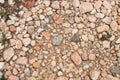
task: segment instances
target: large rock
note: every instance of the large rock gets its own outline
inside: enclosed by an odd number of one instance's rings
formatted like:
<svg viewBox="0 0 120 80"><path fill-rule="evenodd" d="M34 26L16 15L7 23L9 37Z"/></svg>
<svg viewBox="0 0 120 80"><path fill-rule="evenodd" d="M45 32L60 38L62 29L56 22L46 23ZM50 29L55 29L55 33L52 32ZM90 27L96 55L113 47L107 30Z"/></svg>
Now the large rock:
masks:
<svg viewBox="0 0 120 80"><path fill-rule="evenodd" d="M13 56L14 55L14 51L13 48L10 48L6 49L3 53L3 58L6 60L4 61L9 61Z"/></svg>

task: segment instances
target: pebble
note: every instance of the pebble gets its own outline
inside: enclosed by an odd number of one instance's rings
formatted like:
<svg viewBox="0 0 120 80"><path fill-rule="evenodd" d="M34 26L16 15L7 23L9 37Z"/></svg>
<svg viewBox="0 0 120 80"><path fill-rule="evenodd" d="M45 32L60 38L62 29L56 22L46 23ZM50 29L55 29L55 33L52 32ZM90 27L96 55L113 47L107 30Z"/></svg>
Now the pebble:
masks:
<svg viewBox="0 0 120 80"><path fill-rule="evenodd" d="M112 75L108 75L104 77L104 80L118 80L120 79L112 76Z"/></svg>
<svg viewBox="0 0 120 80"><path fill-rule="evenodd" d="M4 4L2 3L6 2L4 0L0 0L0 3Z"/></svg>
<svg viewBox="0 0 120 80"><path fill-rule="evenodd" d="M82 60L78 53L72 53L71 55L71 59L75 65L80 65L82 62Z"/></svg>
<svg viewBox="0 0 120 80"><path fill-rule="evenodd" d="M38 62L34 62L33 65L34 68L39 68L40 67L40 63Z"/></svg>
<svg viewBox="0 0 120 80"><path fill-rule="evenodd" d="M10 48L6 49L3 53L3 58L6 60L4 61L8 61L14 56L14 52L15 53L13 48Z"/></svg>
<svg viewBox="0 0 120 80"><path fill-rule="evenodd" d="M16 47L15 45L16 49L21 49L22 47L22 41L18 40L16 42Z"/></svg>
<svg viewBox="0 0 120 80"><path fill-rule="evenodd" d="M101 5L102 5L102 1L100 0L99 0L95 2L94 7L96 9L100 9Z"/></svg>
<svg viewBox="0 0 120 80"><path fill-rule="evenodd" d="M90 72L90 76L92 80L98 80L98 78L100 75L101 71L97 70L94 70Z"/></svg>
<svg viewBox="0 0 120 80"><path fill-rule="evenodd" d="M118 16L117 21L120 26L120 17L119 18Z"/></svg>
<svg viewBox="0 0 120 80"><path fill-rule="evenodd" d="M29 68L25 68L24 72L26 76L27 74L29 77L30 73L30 69Z"/></svg>
<svg viewBox="0 0 120 80"><path fill-rule="evenodd" d="M8 80L18 80L20 79L16 76L10 75L8 78Z"/></svg>
<svg viewBox="0 0 120 80"><path fill-rule="evenodd" d="M83 42L84 41L88 41L88 39L87 35L82 35Z"/></svg>
<svg viewBox="0 0 120 80"><path fill-rule="evenodd" d="M80 42L80 39L78 34L74 34L71 38L71 41L74 42Z"/></svg>
<svg viewBox="0 0 120 80"><path fill-rule="evenodd" d="M60 4L59 1L53 1L51 5L51 7L55 9L59 9L60 8Z"/></svg>
<svg viewBox="0 0 120 80"><path fill-rule="evenodd" d="M80 6L80 10L81 9L83 13L89 12L93 10L93 5L91 3L87 2L83 2Z"/></svg>
<svg viewBox="0 0 120 80"><path fill-rule="evenodd" d="M58 71L57 75L60 76L62 76L64 74L60 71Z"/></svg>
<svg viewBox="0 0 120 80"><path fill-rule="evenodd" d="M110 26L113 31L117 31L118 27L118 25L116 21L112 21L110 24Z"/></svg>
<svg viewBox="0 0 120 80"><path fill-rule="evenodd" d="M64 27L68 27L66 28L70 27L70 23L69 22L65 22L62 24Z"/></svg>
<svg viewBox="0 0 120 80"><path fill-rule="evenodd" d="M117 59L117 60L120 65L120 58Z"/></svg>
<svg viewBox="0 0 120 80"><path fill-rule="evenodd" d="M111 17L105 17L105 19L104 17L102 21L107 24L110 24L111 22Z"/></svg>
<svg viewBox="0 0 120 80"><path fill-rule="evenodd" d="M53 36L52 43L55 47L56 46L60 45L62 43L63 37L62 35L58 35L54 37Z"/></svg>
<svg viewBox="0 0 120 80"><path fill-rule="evenodd" d="M65 77L57 77L56 80L69 80Z"/></svg>
<svg viewBox="0 0 120 80"><path fill-rule="evenodd" d="M103 5L104 5L106 9L111 9L112 7L110 3L106 0L103 1Z"/></svg>
<svg viewBox="0 0 120 80"><path fill-rule="evenodd" d="M73 0L73 5L75 8L80 6L80 1L78 0Z"/></svg>
<svg viewBox="0 0 120 80"><path fill-rule="evenodd" d="M26 65L28 61L29 60L25 57L21 57L17 59L16 62L17 64Z"/></svg>
<svg viewBox="0 0 120 80"><path fill-rule="evenodd" d="M108 48L109 50L110 46L110 42L108 41L103 41L102 44L103 44L103 48Z"/></svg>
<svg viewBox="0 0 120 80"><path fill-rule="evenodd" d="M111 73L116 74L120 74L120 69L117 67L113 65L113 67L112 65L109 69Z"/></svg>
<svg viewBox="0 0 120 80"><path fill-rule="evenodd" d="M98 26L97 28L97 32L100 33L101 32L108 31L109 30L109 26L107 25L101 25L103 26Z"/></svg>
<svg viewBox="0 0 120 80"><path fill-rule="evenodd" d="M102 19L102 17L103 19L105 15L101 13L97 13L96 12L95 17L100 18Z"/></svg>
<svg viewBox="0 0 120 80"><path fill-rule="evenodd" d="M117 45L118 44L120 43L120 39L119 37L116 41Z"/></svg>
<svg viewBox="0 0 120 80"><path fill-rule="evenodd" d="M0 71L2 69L5 63L4 62L0 62Z"/></svg>
<svg viewBox="0 0 120 80"><path fill-rule="evenodd" d="M63 19L61 15L56 14L53 16L53 20L58 24L62 23L63 21Z"/></svg>
<svg viewBox="0 0 120 80"><path fill-rule="evenodd" d="M88 60L88 54L87 53L83 53L81 57L83 61L84 60Z"/></svg>
<svg viewBox="0 0 120 80"><path fill-rule="evenodd" d="M25 38L21 41L23 41L24 46L28 46L31 42L31 39L29 38Z"/></svg>
<svg viewBox="0 0 120 80"><path fill-rule="evenodd" d="M90 59L88 60L95 60L96 58L95 54L90 53L88 58Z"/></svg>

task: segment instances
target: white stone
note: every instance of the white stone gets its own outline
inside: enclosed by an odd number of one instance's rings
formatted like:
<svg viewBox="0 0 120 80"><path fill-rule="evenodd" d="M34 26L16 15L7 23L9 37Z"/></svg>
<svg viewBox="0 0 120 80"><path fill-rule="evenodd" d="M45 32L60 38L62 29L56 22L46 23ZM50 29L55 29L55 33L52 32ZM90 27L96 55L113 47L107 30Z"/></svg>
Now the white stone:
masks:
<svg viewBox="0 0 120 80"><path fill-rule="evenodd" d="M64 74L60 71L59 70L57 74L59 75L57 76L62 76Z"/></svg>
<svg viewBox="0 0 120 80"><path fill-rule="evenodd" d="M87 35L82 35L83 42L84 41L88 41L88 39Z"/></svg>
<svg viewBox="0 0 120 80"><path fill-rule="evenodd" d="M2 69L5 63L4 62L0 62L0 71Z"/></svg>
<svg viewBox="0 0 120 80"><path fill-rule="evenodd" d="M100 75L101 71L97 70L94 70L90 72L90 76L92 80L98 80L98 78Z"/></svg>
<svg viewBox="0 0 120 80"><path fill-rule="evenodd" d="M2 3L6 2L4 0L0 0L0 3L4 4Z"/></svg>
<svg viewBox="0 0 120 80"><path fill-rule="evenodd" d="M70 27L70 23L68 22L66 22L62 24L64 25L62 26L66 27Z"/></svg>
<svg viewBox="0 0 120 80"><path fill-rule="evenodd" d="M3 53L3 58L7 61L8 61L13 57L14 53L14 52L13 48L10 48L6 49Z"/></svg>
<svg viewBox="0 0 120 80"><path fill-rule="evenodd" d="M51 5L50 4L50 1L48 0L44 0L44 4L47 6Z"/></svg>

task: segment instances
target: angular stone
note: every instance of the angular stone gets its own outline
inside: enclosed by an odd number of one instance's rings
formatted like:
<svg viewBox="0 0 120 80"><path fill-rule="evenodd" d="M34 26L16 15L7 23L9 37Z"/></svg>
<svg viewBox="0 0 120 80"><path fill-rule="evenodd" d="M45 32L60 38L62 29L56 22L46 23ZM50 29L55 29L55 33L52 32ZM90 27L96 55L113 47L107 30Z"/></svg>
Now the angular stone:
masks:
<svg viewBox="0 0 120 80"><path fill-rule="evenodd" d="M96 1L94 5L95 9L99 9L101 6L102 5L102 1L101 0L97 0L99 1Z"/></svg>
<svg viewBox="0 0 120 80"><path fill-rule="evenodd" d="M80 65L82 61L81 58L78 53L72 53L71 55L71 59L75 65Z"/></svg>
<svg viewBox="0 0 120 80"><path fill-rule="evenodd" d="M14 52L13 48L10 48L6 49L3 53L3 58L7 61L8 61L13 57L14 53Z"/></svg>
<svg viewBox="0 0 120 80"><path fill-rule="evenodd" d="M78 34L74 34L71 39L72 42L80 42L80 39Z"/></svg>
<svg viewBox="0 0 120 80"><path fill-rule="evenodd" d="M92 80L98 80L98 78L100 75L101 71L97 70L94 70L90 72L90 76Z"/></svg>
<svg viewBox="0 0 120 80"><path fill-rule="evenodd" d="M58 35L54 37L53 36L52 43L52 44L56 46L60 45L63 39L62 35Z"/></svg>
<svg viewBox="0 0 120 80"><path fill-rule="evenodd" d="M63 21L62 16L61 16L57 14L56 13L53 17L53 20L58 24L62 23Z"/></svg>
<svg viewBox="0 0 120 80"><path fill-rule="evenodd" d="M103 41L103 43L102 43L104 48L110 48L110 42L108 41Z"/></svg>
<svg viewBox="0 0 120 80"><path fill-rule="evenodd" d="M89 12L93 10L93 7L91 3L87 2L83 2L80 6L80 10L81 9L83 13Z"/></svg>
<svg viewBox="0 0 120 80"><path fill-rule="evenodd" d="M28 46L31 42L31 39L29 38L24 38L23 41L24 46Z"/></svg>
<svg viewBox="0 0 120 80"><path fill-rule="evenodd" d="M110 24L111 22L111 17L105 17L102 21L107 24Z"/></svg>
<svg viewBox="0 0 120 80"><path fill-rule="evenodd" d="M26 57L21 57L17 59L16 62L17 64L26 65L28 61Z"/></svg>
<svg viewBox="0 0 120 80"><path fill-rule="evenodd" d="M104 5L106 9L111 9L112 7L110 3L106 0L104 0L103 5Z"/></svg>

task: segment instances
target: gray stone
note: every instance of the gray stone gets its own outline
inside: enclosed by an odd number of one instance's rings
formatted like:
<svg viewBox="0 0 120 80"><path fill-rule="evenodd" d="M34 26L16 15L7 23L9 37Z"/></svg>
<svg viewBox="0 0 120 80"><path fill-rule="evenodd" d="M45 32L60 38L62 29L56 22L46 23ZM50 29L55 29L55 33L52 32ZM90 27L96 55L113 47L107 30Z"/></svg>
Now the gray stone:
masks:
<svg viewBox="0 0 120 80"><path fill-rule="evenodd" d="M80 39L78 34L74 34L71 39L72 42L80 42Z"/></svg>
<svg viewBox="0 0 120 80"><path fill-rule="evenodd" d="M63 39L63 36L62 35L58 35L54 37L53 36L52 43L52 44L56 46L60 45Z"/></svg>
<svg viewBox="0 0 120 80"><path fill-rule="evenodd" d="M112 66L109 68L111 73L116 74L120 74L120 69L117 67L113 65L114 66Z"/></svg>

